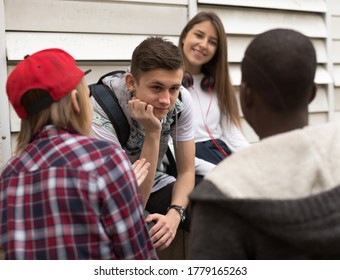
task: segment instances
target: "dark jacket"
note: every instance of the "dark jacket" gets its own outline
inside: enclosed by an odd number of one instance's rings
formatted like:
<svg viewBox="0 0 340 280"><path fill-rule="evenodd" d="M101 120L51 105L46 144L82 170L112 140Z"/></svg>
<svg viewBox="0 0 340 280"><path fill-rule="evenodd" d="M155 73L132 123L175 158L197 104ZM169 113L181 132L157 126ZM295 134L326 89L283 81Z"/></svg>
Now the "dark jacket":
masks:
<svg viewBox="0 0 340 280"><path fill-rule="evenodd" d="M193 203L192 222L188 259L340 259L340 148L338 144L340 140L340 126L324 125L319 127L312 127L269 138L241 151L225 160L206 176L205 180L195 189L190 198Z"/></svg>

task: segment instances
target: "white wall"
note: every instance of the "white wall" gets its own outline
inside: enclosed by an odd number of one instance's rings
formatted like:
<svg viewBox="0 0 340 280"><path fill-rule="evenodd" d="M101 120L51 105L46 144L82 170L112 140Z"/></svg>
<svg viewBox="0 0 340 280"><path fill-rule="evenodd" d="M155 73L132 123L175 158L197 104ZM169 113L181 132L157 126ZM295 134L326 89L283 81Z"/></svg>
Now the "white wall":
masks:
<svg viewBox="0 0 340 280"><path fill-rule="evenodd" d="M330 33L332 41L331 40L331 45L333 65L333 71L332 71L334 82L334 91L335 117L334 117L336 121L340 121L340 1L336 0L329 1L329 6L331 26L331 33Z"/></svg>

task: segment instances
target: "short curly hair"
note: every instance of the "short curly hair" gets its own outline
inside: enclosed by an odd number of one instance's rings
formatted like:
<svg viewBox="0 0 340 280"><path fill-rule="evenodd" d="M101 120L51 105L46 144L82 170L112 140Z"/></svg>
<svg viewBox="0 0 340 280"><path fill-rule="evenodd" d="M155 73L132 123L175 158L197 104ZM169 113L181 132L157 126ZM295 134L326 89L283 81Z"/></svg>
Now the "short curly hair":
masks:
<svg viewBox="0 0 340 280"><path fill-rule="evenodd" d="M273 29L257 35L247 48L243 60L241 64L242 80L246 85L262 97L268 106L274 110L281 111L290 111L305 107L309 101L309 95L314 83L317 61L315 49L310 39L301 33L290 29Z"/></svg>

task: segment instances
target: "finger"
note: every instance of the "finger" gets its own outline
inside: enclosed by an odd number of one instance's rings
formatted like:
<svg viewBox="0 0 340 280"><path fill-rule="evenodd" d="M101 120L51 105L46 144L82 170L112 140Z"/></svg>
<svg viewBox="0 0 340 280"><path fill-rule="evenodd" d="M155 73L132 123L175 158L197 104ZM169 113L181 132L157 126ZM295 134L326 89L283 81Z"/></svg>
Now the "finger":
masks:
<svg viewBox="0 0 340 280"><path fill-rule="evenodd" d="M144 173L146 170L147 172L150 166L150 163L148 162L144 162L142 166L139 168L138 172L140 173Z"/></svg>
<svg viewBox="0 0 340 280"><path fill-rule="evenodd" d="M135 107L138 111L142 112L142 113L146 111L148 106L148 103L138 100L139 101L135 103Z"/></svg>
<svg viewBox="0 0 340 280"><path fill-rule="evenodd" d="M139 174L141 175L137 177L137 184L140 186L144 181L147 176L148 172L148 170L144 170L142 174Z"/></svg>
<svg viewBox="0 0 340 280"><path fill-rule="evenodd" d="M152 223L155 225L150 228L149 233L151 237L153 236L162 229L161 223L159 223L159 221L157 217L156 218L154 214L150 214L145 218L146 223ZM156 242L156 237L155 240ZM160 236L159 234L158 236Z"/></svg>
<svg viewBox="0 0 340 280"><path fill-rule="evenodd" d="M145 108L146 112L147 110L148 112L153 114L153 110L154 108L151 104L147 104L147 106Z"/></svg>
<svg viewBox="0 0 340 280"><path fill-rule="evenodd" d="M140 162L140 160L136 160L132 165L132 167L135 171L136 169L136 168Z"/></svg>
<svg viewBox="0 0 340 280"><path fill-rule="evenodd" d="M170 236L171 234L163 225L162 227L158 221L150 230L149 232L151 237L151 241L159 247L163 245L167 240Z"/></svg>
<svg viewBox="0 0 340 280"><path fill-rule="evenodd" d="M151 214L149 214L146 218L146 222L150 222L153 221L157 222L160 218L164 216L164 215L159 214L155 213Z"/></svg>
<svg viewBox="0 0 340 280"><path fill-rule="evenodd" d="M162 246L158 247L158 250L163 250L169 247L173 240L172 238L172 240L168 239Z"/></svg>
<svg viewBox="0 0 340 280"><path fill-rule="evenodd" d="M146 160L143 158L144 159L139 159L134 162L132 166L135 171L137 170L137 171L141 169L144 164L145 164Z"/></svg>
<svg viewBox="0 0 340 280"><path fill-rule="evenodd" d="M140 159L138 163L137 160L133 165L134 172L137 179L139 181L141 181L137 183L140 184L145 180L145 179L148 173L148 169L150 165L151 164L144 159L141 160Z"/></svg>
<svg viewBox="0 0 340 280"><path fill-rule="evenodd" d="M168 247L171 243L173 239L170 234L167 233L165 234L160 238L157 241L153 242L154 247L157 249L162 250Z"/></svg>

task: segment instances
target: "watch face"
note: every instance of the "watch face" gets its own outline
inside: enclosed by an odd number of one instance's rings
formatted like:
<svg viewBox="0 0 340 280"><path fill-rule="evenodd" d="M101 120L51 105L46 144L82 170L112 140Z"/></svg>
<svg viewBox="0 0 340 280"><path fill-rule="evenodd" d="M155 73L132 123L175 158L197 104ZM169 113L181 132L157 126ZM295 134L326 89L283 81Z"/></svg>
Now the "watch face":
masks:
<svg viewBox="0 0 340 280"><path fill-rule="evenodd" d="M177 210L180 215L181 222L184 222L186 218L185 208L177 205L173 205L169 206L168 210L172 208Z"/></svg>
<svg viewBox="0 0 340 280"><path fill-rule="evenodd" d="M184 222L186 218L185 210L183 209L181 209L181 221Z"/></svg>

